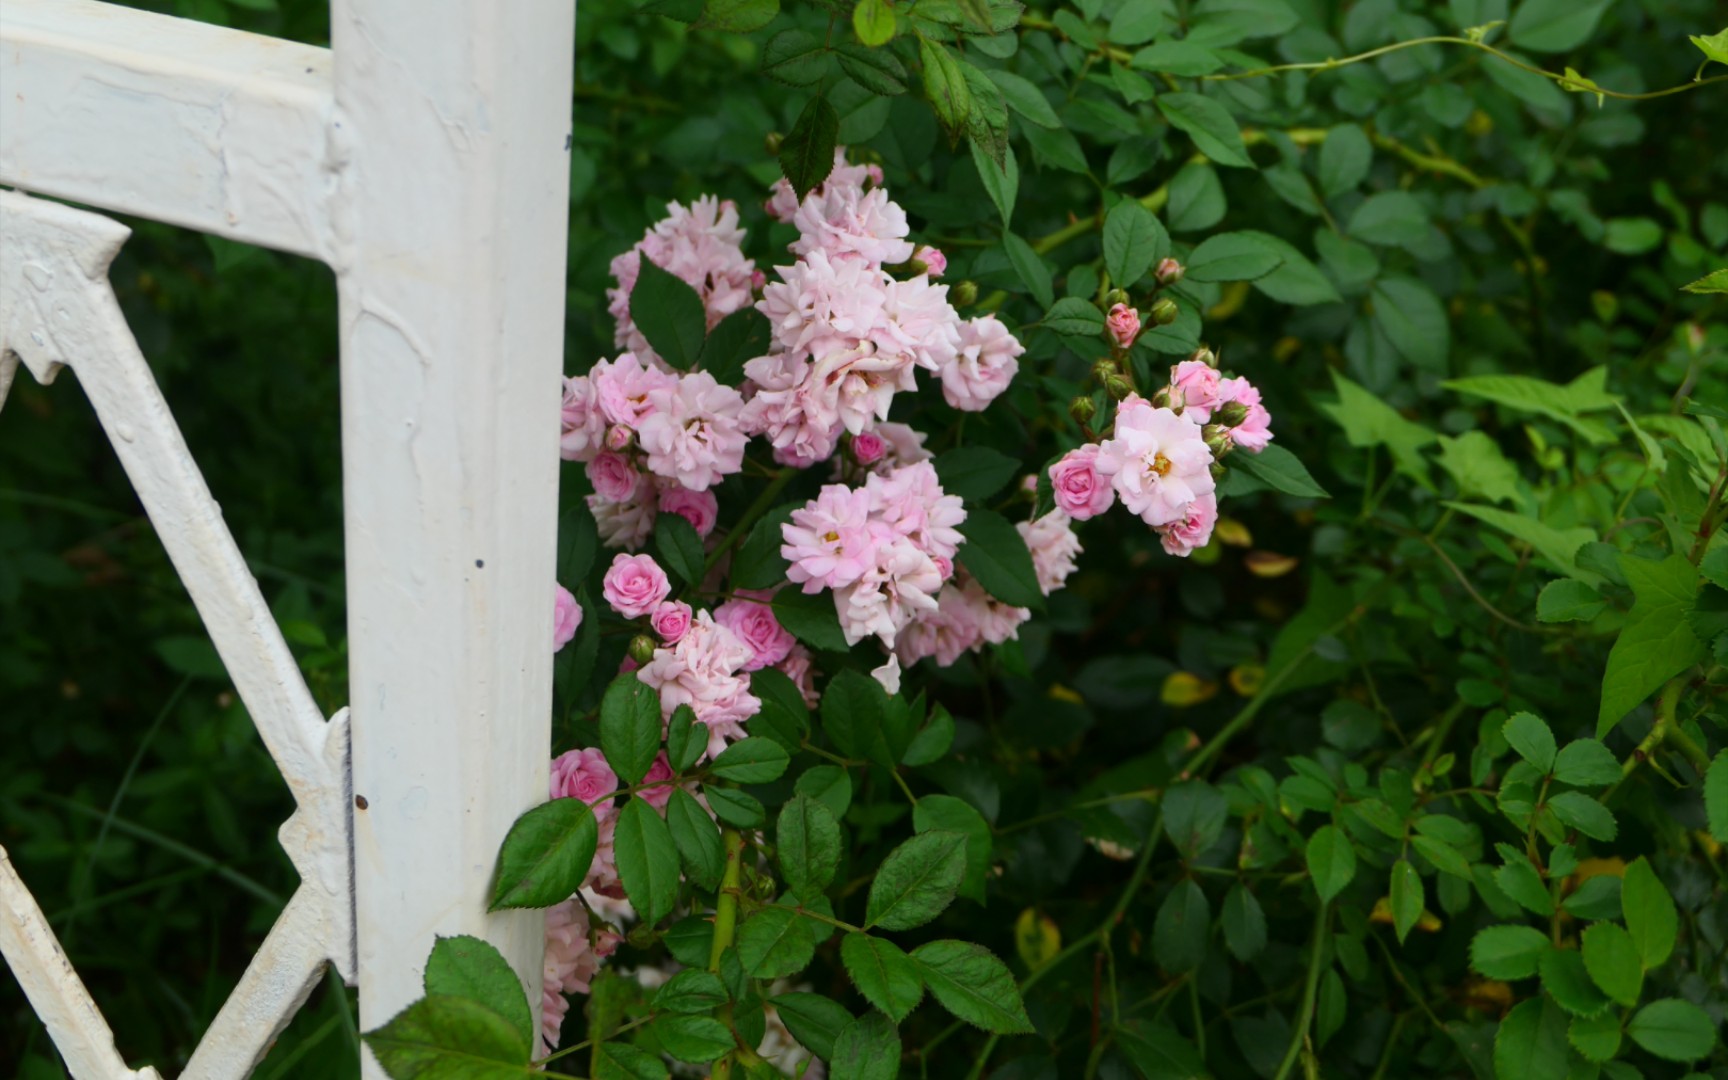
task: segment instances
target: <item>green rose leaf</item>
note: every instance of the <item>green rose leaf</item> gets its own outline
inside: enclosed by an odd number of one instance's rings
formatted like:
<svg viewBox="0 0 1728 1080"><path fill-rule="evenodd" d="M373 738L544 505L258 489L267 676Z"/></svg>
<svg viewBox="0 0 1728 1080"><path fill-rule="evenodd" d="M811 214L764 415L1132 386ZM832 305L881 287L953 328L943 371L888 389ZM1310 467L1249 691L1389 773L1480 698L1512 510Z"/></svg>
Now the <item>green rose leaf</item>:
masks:
<svg viewBox="0 0 1728 1080"><path fill-rule="evenodd" d="M651 926L670 913L676 901L679 879L679 853L667 824L644 799L630 797L619 814L614 834L614 846L619 874L626 893L645 923Z"/></svg>
<svg viewBox="0 0 1728 1080"><path fill-rule="evenodd" d="M527 907L548 907L558 904L579 889L590 868L598 844L598 828L592 811L577 798L555 799L527 811L512 824L499 853L489 911Z"/></svg>
<svg viewBox="0 0 1728 1080"><path fill-rule="evenodd" d="M662 738L661 708L657 692L643 682L632 672L617 677L608 687L602 699L600 714L600 743L607 762L624 784L638 784L651 767L661 748Z"/></svg>
<svg viewBox="0 0 1728 1080"><path fill-rule="evenodd" d="M948 1011L961 1020L996 1034L1020 1034L1033 1032L1014 979L1005 964L983 946L964 941L939 940L917 947L911 956L931 993Z"/></svg>
<svg viewBox="0 0 1728 1080"><path fill-rule="evenodd" d="M854 984L865 999L899 1024L923 998L923 984L917 967L901 949L884 939L854 932L846 934L841 943L841 959Z"/></svg>
<svg viewBox="0 0 1728 1080"><path fill-rule="evenodd" d="M680 278L660 267L643 254L638 257L639 269L637 281L629 296L630 317L657 354L678 370L687 370L694 365L701 353L706 337L706 316L703 302L696 290Z"/></svg>

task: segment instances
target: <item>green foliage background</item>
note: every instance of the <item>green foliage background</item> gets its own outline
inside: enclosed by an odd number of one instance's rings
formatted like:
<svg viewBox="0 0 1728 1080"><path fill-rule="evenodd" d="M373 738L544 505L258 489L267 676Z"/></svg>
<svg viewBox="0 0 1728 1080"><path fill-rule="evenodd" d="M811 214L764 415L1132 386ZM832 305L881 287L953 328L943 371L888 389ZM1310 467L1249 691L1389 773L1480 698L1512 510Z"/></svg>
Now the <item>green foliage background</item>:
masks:
<svg viewBox="0 0 1728 1080"><path fill-rule="evenodd" d="M1225 231L1282 260L1252 281L1185 282L1172 348L1136 357L1146 371L1203 339L1264 390L1279 439L1333 496L1322 501L1240 488L1226 511L1252 540L1176 564L1131 520L1092 522L1081 575L1014 647L946 673L938 696L958 719L953 755L908 773L915 791L959 798L990 822L995 876L942 923L1011 960L1039 1035L988 1040L927 1006L900 1024L908 1075L959 1076L988 1053L994 1077L1281 1075L1295 1065L1332 1077L1496 1075L1528 1077L1595 1074L1571 1040L1616 1077L1728 1068L1719 1036L1693 1054L1684 1022L1596 1032L1595 1019L1676 998L1723 1022L1728 876L1700 794L1704 762L1726 743L1719 692L1728 569L1710 537L1723 473L1724 302L1679 287L1728 263L1728 99L1720 85L1634 103L1571 91L1462 44L1429 44L1346 65L1219 81L1201 77L1317 61L1508 20L1486 38L1535 65L1630 94L1687 84L1722 13L1710 0L1194 0L1096 0L1029 7L1016 30L955 47L1006 93L1002 139L948 140L916 74L928 59L907 35L954 37L969 4L894 5L908 93L879 95L821 53L789 85L760 74L769 41L794 28L834 45L854 41L851 5L795 4L746 34L704 30L612 0L593 0L579 13L566 369L611 353L607 264L675 200L711 192L740 201L759 263L786 239L754 202L780 170L764 136L789 131L818 89L835 108L839 140L882 164L892 195L1013 327L1044 319L1040 293L1087 302L1106 287L1105 221L1123 198L1155 210L1179 251ZM290 803L78 389L69 375L49 389L18 379L0 425L0 836L137 1063L181 1064L295 882L271 835ZM182 428L327 710L345 702L334 290L323 267L136 222L112 279ZM1038 468L1052 441L1079 438L1065 410L1103 344L1029 329L1022 385L962 436ZM259 1074L351 1076L357 1043L347 994L325 987ZM841 882L869 873L911 828L885 770L858 773ZM177 13L313 41L327 33L319 4L184 0ZM1592 938L1647 937L1665 916L1606 884L1624 864L1651 869L1676 913L1672 952L1593 960ZM14 984L0 982L0 1057L31 1077L60 1075ZM860 1012L833 942L803 978ZM1601 739L1612 765L1570 774L1549 758L1575 739ZM998 147L1017 163L1012 199L988 159ZM1627 1000L1598 1006L1596 987L1635 981Z"/></svg>

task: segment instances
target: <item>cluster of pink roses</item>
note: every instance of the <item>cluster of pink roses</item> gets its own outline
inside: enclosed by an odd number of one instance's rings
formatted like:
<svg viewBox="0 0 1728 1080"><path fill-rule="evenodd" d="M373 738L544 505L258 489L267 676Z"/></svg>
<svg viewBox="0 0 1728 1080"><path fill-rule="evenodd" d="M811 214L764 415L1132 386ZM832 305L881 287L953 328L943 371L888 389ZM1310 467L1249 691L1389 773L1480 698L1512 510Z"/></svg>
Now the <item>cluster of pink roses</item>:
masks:
<svg viewBox="0 0 1728 1080"><path fill-rule="evenodd" d="M1066 454L1049 469L1056 506L1074 519L1084 520L1108 510L1117 499L1159 533L1165 552L1184 557L1208 542L1218 517L1213 469L1218 459L1236 447L1257 454L1271 441L1270 420L1259 393L1246 379L1221 377L1208 350L1171 368L1170 384L1150 400L1132 393L1118 403L1110 435L1100 442L1084 445Z"/></svg>
<svg viewBox="0 0 1728 1080"><path fill-rule="evenodd" d="M589 374L566 379L563 394L561 453L565 459L583 462L595 493L587 499L604 541L611 546L637 547L648 537L659 511L681 514L704 536L715 526L718 505L710 489L725 476L740 471L748 437L741 424L742 395L705 372L675 373L626 351L614 360L596 363Z"/></svg>
<svg viewBox="0 0 1728 1080"><path fill-rule="evenodd" d="M878 169L846 165L842 147L830 177L798 203L782 179L768 203L769 213L798 227L800 236L790 246L798 261L774 270L780 280L767 284L757 308L769 320L773 334L770 352L745 364L750 398L742 413L746 429L769 440L779 462L805 467L832 455L843 431L857 437L886 419L894 393L913 389L919 368L938 376L948 403L961 410L980 411L1008 387L1024 348L993 315L963 321L947 299L947 286L934 283L947 266L940 252L910 243L905 212L888 198ZM895 278L889 266L909 268L912 276Z"/></svg>

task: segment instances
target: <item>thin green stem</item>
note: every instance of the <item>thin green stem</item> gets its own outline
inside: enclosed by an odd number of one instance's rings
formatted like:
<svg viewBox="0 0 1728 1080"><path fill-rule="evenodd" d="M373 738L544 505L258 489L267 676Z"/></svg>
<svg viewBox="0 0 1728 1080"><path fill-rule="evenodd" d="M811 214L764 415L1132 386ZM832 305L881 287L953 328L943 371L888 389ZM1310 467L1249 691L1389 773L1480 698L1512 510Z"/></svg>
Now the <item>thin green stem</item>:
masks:
<svg viewBox="0 0 1728 1080"><path fill-rule="evenodd" d="M735 828L727 827L722 830L722 838L726 861L720 888L717 896L713 940L710 954L709 971L719 974L724 951L733 944L737 924L738 900L744 843L741 833ZM711 1080L731 1080L734 1053L729 1051L716 1062L711 1073ZM729 1003L721 1009L720 1019L730 1030L732 1023L731 1007Z"/></svg>
<svg viewBox="0 0 1728 1080"><path fill-rule="evenodd" d="M775 499L797 473L797 468L785 467L777 472L769 483L748 507L721 544L717 545L707 558L704 565L704 577L729 552L740 542L759 518L772 506Z"/></svg>
<svg viewBox="0 0 1728 1080"><path fill-rule="evenodd" d="M1487 53L1523 70L1559 83L1563 88L1630 101L1651 100L1686 92L1711 84L1728 81L1728 75L1693 81L1657 91L1642 93L1623 93L1581 83L1571 76L1556 73L1525 63L1502 51L1481 41L1452 36L1429 36L1395 43L1344 58L1270 66L1241 72L1202 76L1202 81L1233 81L1292 71L1331 70L1403 50L1428 45L1457 45Z"/></svg>
<svg viewBox="0 0 1728 1080"><path fill-rule="evenodd" d="M1308 1029L1313 1017L1318 985L1324 965L1323 961L1327 953L1325 938L1330 914L1329 902L1323 901L1317 913L1302 1001L1296 1022L1293 1026L1290 1044L1274 1080L1286 1080L1299 1058L1308 1036Z"/></svg>

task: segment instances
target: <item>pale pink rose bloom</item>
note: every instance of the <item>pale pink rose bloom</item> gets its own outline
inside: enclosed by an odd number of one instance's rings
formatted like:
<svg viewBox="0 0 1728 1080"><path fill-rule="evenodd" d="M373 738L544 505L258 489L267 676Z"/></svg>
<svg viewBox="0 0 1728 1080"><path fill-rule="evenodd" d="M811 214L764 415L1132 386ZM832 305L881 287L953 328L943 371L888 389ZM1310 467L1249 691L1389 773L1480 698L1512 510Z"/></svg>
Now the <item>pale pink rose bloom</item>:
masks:
<svg viewBox="0 0 1728 1080"><path fill-rule="evenodd" d="M914 246L905 239L910 229L904 210L889 199L885 190L878 188L865 192L855 187L835 185L805 199L793 216L793 223L801 235L789 246L794 255L805 256L820 252L838 260L857 261L872 266L903 263L913 258Z"/></svg>
<svg viewBox="0 0 1728 1080"><path fill-rule="evenodd" d="M1111 308L1106 317L1106 327L1108 336L1118 349L1125 350L1132 346L1141 331L1141 319L1138 310L1123 303L1118 303Z"/></svg>
<svg viewBox="0 0 1728 1080"><path fill-rule="evenodd" d="M1195 424L1204 424L1210 421L1213 413L1225 403L1220 394L1221 382L1218 371L1201 361L1185 360L1172 367L1170 384L1173 396L1179 391L1183 418Z"/></svg>
<svg viewBox="0 0 1728 1080"><path fill-rule="evenodd" d="M664 784L638 790L635 795L663 812L671 797L674 785ZM644 784L670 780L676 775L670 765L666 751L661 751L657 756L642 780Z"/></svg>
<svg viewBox="0 0 1728 1080"><path fill-rule="evenodd" d="M645 364L635 353L625 352L612 361L602 361L596 364L590 374L595 390L598 407L609 424L635 431L656 406L650 399L654 391L676 388L678 376ZM612 440L609 433L607 444L610 449L620 449Z"/></svg>
<svg viewBox="0 0 1728 1080"><path fill-rule="evenodd" d="M769 602L771 591L739 590L736 598L728 601L714 610L715 621L733 632L753 653L753 658L743 665L743 671L753 671L777 664L789 655L795 638L781 626Z"/></svg>
<svg viewBox="0 0 1728 1080"><path fill-rule="evenodd" d="M702 491L714 486L723 476L740 471L748 436L739 424L743 401L739 391L719 383L707 372L694 372L680 377L673 386L654 390L649 397L654 410L644 418L638 429L639 442L647 455L647 467L659 476L676 480L691 490Z"/></svg>
<svg viewBox="0 0 1728 1080"><path fill-rule="evenodd" d="M903 631L898 639L896 651L902 663L909 665L925 657L934 657L940 667L952 666L964 652L981 650L984 644L1000 644L1017 636L1019 625L1029 619L1030 611L1000 603L988 595L976 581L962 574L953 582L944 586L939 594L937 611L914 622Z"/></svg>
<svg viewBox="0 0 1728 1080"><path fill-rule="evenodd" d="M656 650L653 659L637 672L637 678L658 691L664 721L669 719L680 705L690 705L698 720L708 726L708 756L718 755L728 742L745 736L744 723L760 709L760 701L749 692L749 675L742 670L754 652L728 629L715 623L711 614L703 610L678 645Z"/></svg>
<svg viewBox="0 0 1728 1080"><path fill-rule="evenodd" d="M776 666L799 690L807 707L814 708L818 706L821 696L815 684L815 673L813 667L813 656L803 644L794 643L786 658Z"/></svg>
<svg viewBox="0 0 1728 1080"><path fill-rule="evenodd" d="M1096 444L1086 444L1066 454L1049 469L1056 506L1075 520L1086 520L1108 510L1115 500L1115 494L1108 478L1100 475L1097 467L1099 448Z"/></svg>
<svg viewBox="0 0 1728 1080"><path fill-rule="evenodd" d="M874 431L864 431L854 436L851 442L851 452L853 457L859 464L868 466L880 460L887 452L887 445L881 435Z"/></svg>
<svg viewBox="0 0 1728 1080"><path fill-rule="evenodd" d="M1228 378L1220 382L1220 408L1225 404L1238 403L1247 407L1247 416L1230 431L1230 439L1234 446L1255 453L1262 451L1273 437L1270 427L1270 415L1261 403L1261 392L1244 378Z"/></svg>
<svg viewBox="0 0 1728 1080"><path fill-rule="evenodd" d="M596 817L606 816L614 810L610 802L602 802L618 790L618 778L599 748L586 748L569 751L552 760L550 771L550 798L574 798L593 807Z"/></svg>
<svg viewBox="0 0 1728 1080"><path fill-rule="evenodd" d="M1110 477L1114 488L1126 507L1154 528L1183 518L1192 500L1215 489L1215 482L1209 469L1214 460L1202 437L1200 428L1167 408L1157 408L1138 396L1129 396L1116 409L1113 437L1100 445L1097 466L1099 474Z"/></svg>
<svg viewBox="0 0 1728 1080"><path fill-rule="evenodd" d="M665 513L673 513L683 517L691 524L699 537L706 538L713 530L717 522L718 500L712 491L694 491L675 482L661 486L658 497L658 511Z"/></svg>
<svg viewBox="0 0 1728 1080"><path fill-rule="evenodd" d="M572 898L548 909L545 918L545 943L543 963L543 991L540 1028L540 1055L550 1054L558 1046L561 1026L569 1007L565 993L587 994L603 960L614 952L621 939L606 926L593 927L586 909L579 900Z"/></svg>
<svg viewBox="0 0 1728 1080"><path fill-rule="evenodd" d="M677 644L689 630L693 620L693 613L690 605L681 601L664 601L656 607L650 617L650 625L655 634L668 646Z"/></svg>
<svg viewBox="0 0 1728 1080"><path fill-rule="evenodd" d="M618 502L630 501L636 494L642 478L631 459L623 455L610 452L603 452L593 457L586 465L586 473L596 493L609 501Z"/></svg>
<svg viewBox="0 0 1728 1080"><path fill-rule="evenodd" d="M561 650L574 636L582 623L583 611L573 595L561 585L555 585L554 648L555 653Z"/></svg>
<svg viewBox="0 0 1728 1080"><path fill-rule="evenodd" d="M845 430L855 435L886 419L895 392L916 390L915 370L908 358L881 351L867 342L856 347L822 354L816 358L803 391L806 411L822 417L837 416Z"/></svg>
<svg viewBox="0 0 1728 1080"><path fill-rule="evenodd" d="M585 461L598 449L604 436L606 421L599 407L593 382L586 375L564 379L562 399L560 454L566 460Z"/></svg>
<svg viewBox="0 0 1728 1080"><path fill-rule="evenodd" d="M1022 521L1016 526L1030 551L1040 589L1046 595L1062 587L1075 568L1075 558L1083 550L1073 529L1068 515L1058 508L1033 521Z"/></svg>
<svg viewBox="0 0 1728 1080"><path fill-rule="evenodd" d="M886 288L883 321L869 335L878 353L901 358L908 364L938 373L952 363L967 339L965 335L967 325L948 301L948 286L933 283L927 274L900 281L890 280Z"/></svg>
<svg viewBox="0 0 1728 1080"><path fill-rule="evenodd" d="M929 555L905 537L893 535L878 545L876 561L856 583L835 590L836 608L842 630L849 645L874 635L885 647L892 648L900 631L916 619L937 609L936 596L943 584L943 575Z"/></svg>
<svg viewBox="0 0 1728 1080"><path fill-rule="evenodd" d="M670 594L670 585L666 575L653 558L647 554L629 555L619 553L603 577L603 595L611 607L620 615L632 619L649 614Z"/></svg>
<svg viewBox="0 0 1728 1080"><path fill-rule="evenodd" d="M796 353L780 352L746 362L745 372L757 389L740 414L744 431L765 437L773 448L776 461L803 469L832 455L842 429L837 407L811 382L812 365Z"/></svg>
<svg viewBox="0 0 1728 1080"><path fill-rule="evenodd" d="M847 586L861 579L875 564L877 542L871 528L873 499L868 491L839 485L825 485L815 500L794 511L782 530L784 542L780 553L789 561L788 580L801 584L807 594Z"/></svg>
<svg viewBox="0 0 1728 1080"><path fill-rule="evenodd" d="M952 406L963 411L981 411L1007 389L1018 370L1017 357L1025 351L1018 339L992 314L960 323L960 347L951 362L942 367L940 372L945 400Z"/></svg>
<svg viewBox="0 0 1728 1080"><path fill-rule="evenodd" d="M774 268L781 281L767 284L756 307L769 321L777 350L817 354L854 348L887 320L886 307L892 279L878 269L856 262L832 260L819 250L789 266ZM762 380L745 368L755 382Z"/></svg>
<svg viewBox="0 0 1728 1080"><path fill-rule="evenodd" d="M939 278L946 272L948 261L944 253L935 247L927 245L918 246L912 257L924 265L929 276L933 278Z"/></svg>
<svg viewBox="0 0 1728 1080"><path fill-rule="evenodd" d="M1189 504L1183 517L1157 530L1160 535L1162 547L1169 555L1185 557L1195 550L1205 546L1209 541L1218 517L1217 502L1214 494L1209 493L1198 497Z"/></svg>
<svg viewBox="0 0 1728 1080"><path fill-rule="evenodd" d="M725 316L750 303L754 263L742 255L741 244L745 234L739 224L736 204L705 195L686 207L676 203L667 204L668 217L654 225L637 245L612 260L611 271L619 286L608 290L609 312L617 321L616 342L657 364L661 362L633 323L628 303L641 270L639 258L644 257L693 286L703 301L707 326L710 330Z"/></svg>
<svg viewBox="0 0 1728 1080"><path fill-rule="evenodd" d="M870 508L873 518L887 525L897 534L907 538L932 559L952 560L964 539L957 527L967 517L960 497L944 493L934 467L927 461L899 467L889 474L872 474L866 478L865 491L870 495Z"/></svg>
<svg viewBox="0 0 1728 1080"><path fill-rule="evenodd" d="M596 494L587 496L585 501L595 520L599 537L604 546L631 549L639 548L652 533L657 511L653 500L614 502Z"/></svg>

